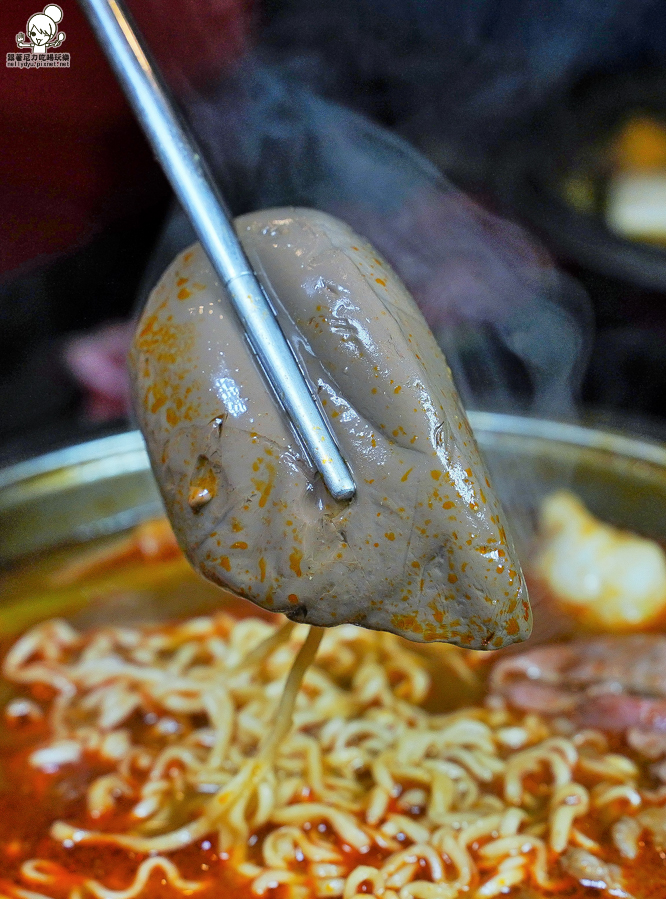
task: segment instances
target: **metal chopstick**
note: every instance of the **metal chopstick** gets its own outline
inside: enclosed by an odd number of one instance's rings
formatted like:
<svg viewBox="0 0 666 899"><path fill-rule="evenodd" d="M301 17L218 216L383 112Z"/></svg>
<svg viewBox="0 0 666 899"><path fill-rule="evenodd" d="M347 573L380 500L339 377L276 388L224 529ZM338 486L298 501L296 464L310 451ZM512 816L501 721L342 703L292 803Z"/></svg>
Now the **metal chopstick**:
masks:
<svg viewBox="0 0 666 899"><path fill-rule="evenodd" d="M161 165L190 220L214 269L227 289L250 343L279 399L332 496L338 500L349 499L355 494L355 483L327 422L283 333L239 241L223 200L205 164L200 150L192 134L177 114L167 88L140 35L121 0L79 0L82 7Z"/></svg>

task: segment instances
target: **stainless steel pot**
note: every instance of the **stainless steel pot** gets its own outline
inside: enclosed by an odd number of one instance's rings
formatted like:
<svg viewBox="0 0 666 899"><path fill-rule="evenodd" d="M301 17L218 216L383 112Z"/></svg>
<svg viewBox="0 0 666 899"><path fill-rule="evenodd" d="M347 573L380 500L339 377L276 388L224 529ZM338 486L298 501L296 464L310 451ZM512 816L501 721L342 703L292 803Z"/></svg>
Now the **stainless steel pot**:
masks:
<svg viewBox="0 0 666 899"><path fill-rule="evenodd" d="M497 483L507 510L517 526L519 543L525 552L533 526L533 514L540 497L559 487L570 487L601 517L650 536L666 540L666 446L636 438L562 423L493 413L471 412L469 418ZM0 564L20 560L41 551L121 531L146 518L159 514L162 507L140 432L134 431L74 446L6 468L0 472Z"/></svg>

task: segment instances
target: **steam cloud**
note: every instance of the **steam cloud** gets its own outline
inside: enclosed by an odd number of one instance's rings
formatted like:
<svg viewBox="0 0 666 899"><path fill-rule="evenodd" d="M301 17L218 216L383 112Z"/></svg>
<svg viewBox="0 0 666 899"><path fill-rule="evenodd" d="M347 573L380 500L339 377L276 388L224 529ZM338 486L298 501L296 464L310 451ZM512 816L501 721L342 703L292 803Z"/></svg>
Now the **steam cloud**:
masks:
<svg viewBox="0 0 666 899"><path fill-rule="evenodd" d="M402 139L358 113L317 95L285 71L255 60L248 60L206 97L197 96L188 103L188 115L214 173L234 214L279 205L311 206L339 216L366 237L386 256L413 294L444 349L466 406L507 411L521 409L545 415L571 415L586 359L591 311L584 293L555 270L549 259L518 227L483 210L453 186L424 156ZM175 252L194 238L182 216L170 222L147 282L154 282Z"/></svg>

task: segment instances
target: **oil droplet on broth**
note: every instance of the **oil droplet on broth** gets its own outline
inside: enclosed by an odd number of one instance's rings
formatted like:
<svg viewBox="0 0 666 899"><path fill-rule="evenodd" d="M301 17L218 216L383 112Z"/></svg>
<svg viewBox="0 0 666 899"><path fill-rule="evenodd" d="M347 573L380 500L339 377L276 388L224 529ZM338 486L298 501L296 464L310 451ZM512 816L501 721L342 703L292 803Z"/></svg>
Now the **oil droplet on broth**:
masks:
<svg viewBox="0 0 666 899"><path fill-rule="evenodd" d="M193 473L190 480L188 496L188 503L190 507L195 513L198 512L214 498L217 492L217 479L212 466L208 458L204 455L200 455L197 460Z"/></svg>

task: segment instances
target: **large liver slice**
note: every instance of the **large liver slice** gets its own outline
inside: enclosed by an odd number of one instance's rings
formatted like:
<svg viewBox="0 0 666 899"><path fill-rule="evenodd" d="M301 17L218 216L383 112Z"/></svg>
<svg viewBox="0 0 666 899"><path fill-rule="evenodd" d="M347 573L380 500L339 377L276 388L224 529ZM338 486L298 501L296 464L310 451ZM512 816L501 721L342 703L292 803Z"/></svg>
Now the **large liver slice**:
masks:
<svg viewBox="0 0 666 899"><path fill-rule="evenodd" d="M251 262L267 289L313 383L357 484L357 495L348 504L334 501L308 463L255 362L227 296L198 244L177 257L152 293L139 324L131 354L135 408L176 536L193 565L205 576L264 607L313 624L329 626L347 622L393 632L417 641L447 641L474 648L496 648L527 638L532 626L527 590L494 493L443 356L416 305L395 274L370 245L341 222L320 212L290 208L264 211L239 218L235 226Z"/></svg>

